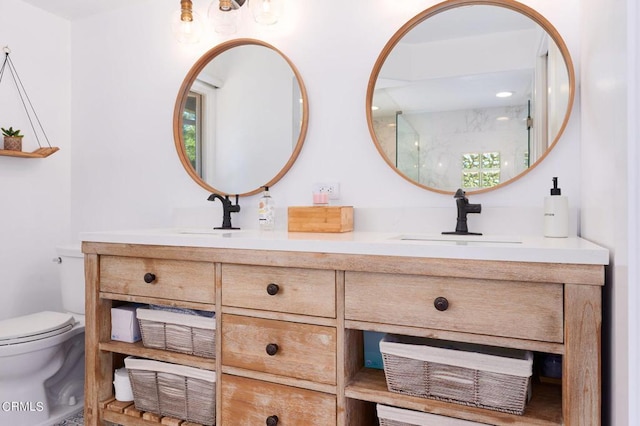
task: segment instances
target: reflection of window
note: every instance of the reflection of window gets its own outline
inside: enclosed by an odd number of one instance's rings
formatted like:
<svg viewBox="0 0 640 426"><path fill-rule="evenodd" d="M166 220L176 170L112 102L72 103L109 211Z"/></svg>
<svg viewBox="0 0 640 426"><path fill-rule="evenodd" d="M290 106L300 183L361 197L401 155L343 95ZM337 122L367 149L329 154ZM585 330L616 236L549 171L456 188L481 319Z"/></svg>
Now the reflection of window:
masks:
<svg viewBox="0 0 640 426"><path fill-rule="evenodd" d="M486 188L495 186L500 183L500 152L487 152L485 153L466 153L462 155L462 188Z"/></svg>
<svg viewBox="0 0 640 426"><path fill-rule="evenodd" d="M201 139L202 127L201 123L202 115L201 111L202 95L193 92L189 92L183 113L183 137L186 155L195 171L201 176L202 159Z"/></svg>

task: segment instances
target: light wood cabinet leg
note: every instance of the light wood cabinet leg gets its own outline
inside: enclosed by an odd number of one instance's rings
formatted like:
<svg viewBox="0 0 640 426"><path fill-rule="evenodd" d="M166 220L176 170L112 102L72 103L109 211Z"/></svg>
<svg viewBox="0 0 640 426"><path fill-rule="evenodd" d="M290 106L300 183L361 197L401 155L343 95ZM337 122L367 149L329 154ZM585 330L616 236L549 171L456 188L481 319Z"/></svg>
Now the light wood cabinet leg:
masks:
<svg viewBox="0 0 640 426"><path fill-rule="evenodd" d="M92 254L85 256L85 278L86 282L85 309L85 395L84 424L88 426L94 426L100 424L99 404L112 395L112 373L113 365L111 352L99 351L98 346L100 341L108 341L110 337L110 312L111 302L99 299L99 259L97 255Z"/></svg>
<svg viewBox="0 0 640 426"><path fill-rule="evenodd" d="M602 319L601 298L602 290L600 286L577 285L567 284L565 288L564 302L565 316L565 353L563 359L563 412L564 424L568 426L596 426L601 424L601 323Z"/></svg>

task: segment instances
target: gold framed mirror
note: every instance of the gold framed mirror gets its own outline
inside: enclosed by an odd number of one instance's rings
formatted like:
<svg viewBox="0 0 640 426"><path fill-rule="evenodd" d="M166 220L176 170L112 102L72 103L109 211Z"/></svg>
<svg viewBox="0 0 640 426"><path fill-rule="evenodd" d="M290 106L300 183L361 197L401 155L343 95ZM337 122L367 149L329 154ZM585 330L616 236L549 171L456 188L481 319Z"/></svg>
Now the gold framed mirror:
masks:
<svg viewBox="0 0 640 426"><path fill-rule="evenodd" d="M209 192L227 195L249 196L260 192L263 186L271 186L281 179L295 162L305 140L309 117L307 94L302 78L293 63L280 51L266 42L252 39L234 39L221 44L206 52L192 67L185 78L179 91L174 110L173 126L175 146L182 165L194 181Z"/></svg>
<svg viewBox="0 0 640 426"><path fill-rule="evenodd" d="M367 87L366 114L370 133L377 149L386 162L407 181L428 190L452 195L459 187L469 193L482 193L503 187L525 175L547 157L566 128L574 102L575 80L573 65L568 49L556 29L538 12L514 0L449 0L424 10L399 29L384 47L375 64Z"/></svg>

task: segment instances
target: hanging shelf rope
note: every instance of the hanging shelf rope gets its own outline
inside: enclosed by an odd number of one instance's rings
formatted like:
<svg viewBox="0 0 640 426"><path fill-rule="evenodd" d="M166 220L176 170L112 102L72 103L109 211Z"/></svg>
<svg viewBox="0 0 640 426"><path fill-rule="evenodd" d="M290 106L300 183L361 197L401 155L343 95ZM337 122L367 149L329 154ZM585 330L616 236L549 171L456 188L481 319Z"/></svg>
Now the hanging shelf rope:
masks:
<svg viewBox="0 0 640 426"><path fill-rule="evenodd" d="M5 54L5 58L0 71L0 85L6 68L12 77L25 111L39 148L30 153L21 151L4 150L0 149L0 156L9 156L27 158L45 158L59 150L59 147L52 147L39 119L13 64L9 56L11 50L6 46L2 49ZM36 129L36 123L47 144L44 148L40 141L39 133Z"/></svg>

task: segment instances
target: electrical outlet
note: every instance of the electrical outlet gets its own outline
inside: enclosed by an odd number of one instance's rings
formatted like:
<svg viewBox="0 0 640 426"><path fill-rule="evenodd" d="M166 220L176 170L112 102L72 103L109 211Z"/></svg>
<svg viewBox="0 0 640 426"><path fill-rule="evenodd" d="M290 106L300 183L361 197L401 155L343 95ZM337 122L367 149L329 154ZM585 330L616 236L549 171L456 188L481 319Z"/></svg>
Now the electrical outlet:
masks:
<svg viewBox="0 0 640 426"><path fill-rule="evenodd" d="M312 189L314 193L322 192L328 194L330 200L336 200L340 199L340 184L336 182L332 183L314 183Z"/></svg>

